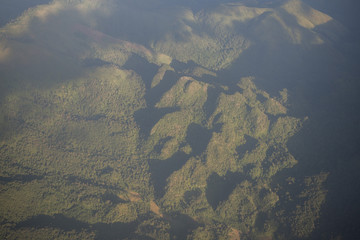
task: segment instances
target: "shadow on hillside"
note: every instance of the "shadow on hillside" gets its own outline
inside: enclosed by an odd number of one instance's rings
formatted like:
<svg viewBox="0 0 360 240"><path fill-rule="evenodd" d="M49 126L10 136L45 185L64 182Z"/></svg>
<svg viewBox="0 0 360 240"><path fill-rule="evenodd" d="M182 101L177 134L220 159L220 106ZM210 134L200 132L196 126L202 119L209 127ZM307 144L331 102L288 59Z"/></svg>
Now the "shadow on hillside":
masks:
<svg viewBox="0 0 360 240"><path fill-rule="evenodd" d="M245 156L245 154L250 152L254 150L255 149L258 142L258 140L250 136L246 135L244 137L246 141L245 144L243 144L237 147L236 149L237 155L238 153L238 158L241 159Z"/></svg>
<svg viewBox="0 0 360 240"><path fill-rule="evenodd" d="M205 128L198 124L193 123L188 126L186 138L187 143L191 146L192 150L192 156L196 156L200 155L205 151L210 140L212 136L212 131Z"/></svg>
<svg viewBox="0 0 360 240"><path fill-rule="evenodd" d="M138 74L139 74L143 81L146 87L146 89L150 89L151 87L151 83L158 70L159 67L155 64L149 62L145 59L135 54L133 54L126 62L123 66L123 68L130 70L132 70Z"/></svg>
<svg viewBox="0 0 360 240"><path fill-rule="evenodd" d="M207 90L207 99L203 106L204 111L207 119L213 114L217 107L218 98L221 92L222 92L219 88L215 87L209 87Z"/></svg>
<svg viewBox="0 0 360 240"><path fill-rule="evenodd" d="M179 111L179 107L156 108L155 106L160 100L164 93L171 89L176 83L179 77L175 72L171 71L166 71L162 80L154 88L150 88L153 75L151 75L151 79L148 77L144 77L149 85L148 86L144 97L147 104L147 108L136 111L134 115L135 121L139 125L140 129L140 134L146 139L149 135L151 130L156 123L167 114ZM142 72L146 72L145 70Z"/></svg>
<svg viewBox="0 0 360 240"><path fill-rule="evenodd" d="M45 228L54 228L62 230L66 232L69 231L94 231L96 235L95 240L103 240L134 239L143 239L150 240L154 238L145 236L141 236L134 234L141 220L127 223L118 222L106 224L104 223L99 223L91 224L67 217L61 214L55 214L54 216L44 215L38 215L19 223L15 226L15 230L25 228L34 228L38 229ZM165 218L170 222L170 231L171 239L186 239L187 235L199 226L198 223L188 216L180 213L173 213ZM149 218L145 215L140 218Z"/></svg>
<svg viewBox="0 0 360 240"><path fill-rule="evenodd" d="M201 196L202 192L200 188L195 188L197 189L193 189L188 191L184 193L184 200L186 203L190 205L191 203L195 201Z"/></svg>
<svg viewBox="0 0 360 240"><path fill-rule="evenodd" d="M163 147L164 147L166 143L172 139L174 138L170 136L166 136L168 137L163 138L154 146L153 151L158 154L161 154L161 151Z"/></svg>
<svg viewBox="0 0 360 240"><path fill-rule="evenodd" d="M96 181L95 179L88 179L73 175L67 175L63 176L64 179L65 180L72 184L73 183L80 183L88 185L96 186L97 187L101 187L107 189L117 190L121 190L122 189L117 186L108 184Z"/></svg>
<svg viewBox="0 0 360 240"><path fill-rule="evenodd" d="M98 58L86 58L84 59L83 59L81 63L83 65L81 66L88 67L101 67L111 65L113 64L111 63Z"/></svg>
<svg viewBox="0 0 360 240"><path fill-rule="evenodd" d="M146 101L148 106L153 107L158 102L159 102L164 93L165 93L172 88L180 77L181 76L172 71L166 71L163 78L160 82L159 84L152 88L147 90L145 95L144 97Z"/></svg>
<svg viewBox="0 0 360 240"><path fill-rule="evenodd" d="M212 135L212 130L209 130L197 124L190 124L187 130L186 141L192 148L192 151L189 155L181 151L176 153L171 157L165 160L159 160L157 159L149 160L149 163L152 181L155 189L156 197L162 197L165 193L165 188L167 184L166 179L174 172L178 170L192 157L198 156L204 153ZM155 146L155 150L159 153L166 142L172 138L168 137L161 140L159 144Z"/></svg>
<svg viewBox="0 0 360 240"><path fill-rule="evenodd" d="M33 181L34 180L40 180L44 178L46 176L32 175L13 175L15 176L8 177L4 177L0 176L0 182L3 182L8 183L17 181L20 182L24 183Z"/></svg>
<svg viewBox="0 0 360 240"><path fill-rule="evenodd" d="M216 173L211 174L207 180L206 197L208 202L212 207L215 210L221 202L227 200L234 189L235 189L236 185L240 183L246 179L243 174L235 172L228 172L224 177L220 176Z"/></svg>
<svg viewBox="0 0 360 240"><path fill-rule="evenodd" d="M179 213L173 213L170 217L170 223L171 227L170 232L170 239L187 239L187 235L189 235L192 231L198 227L199 227L199 224L189 216Z"/></svg>
<svg viewBox="0 0 360 240"><path fill-rule="evenodd" d="M178 170L186 163L189 158L189 155L182 152L177 152L171 157L165 160L150 160L149 163L150 170L151 174L151 178L154 186L155 194L156 198L161 198L165 193L165 187L167 183L166 179L174 172Z"/></svg>
<svg viewBox="0 0 360 240"><path fill-rule="evenodd" d="M111 204L118 205L116 204L126 203L130 202L122 199L117 195L111 192L106 192L101 196L101 200L104 202L111 202Z"/></svg>
<svg viewBox="0 0 360 240"><path fill-rule="evenodd" d="M76 220L75 218L70 218L65 216L61 214L55 214L54 216L42 215L38 215L22 222L18 223L14 229L27 228L48 228L46 227L57 228L66 231L70 231L74 230L78 231L85 230L92 230L96 232L96 239L102 240L105 239L109 240L122 239L127 238L134 231L135 231L138 224L137 222L124 223L118 222L110 224L101 223L91 224Z"/></svg>
<svg viewBox="0 0 360 240"><path fill-rule="evenodd" d="M179 108L175 107L169 108L160 108L151 107L147 108L141 109L135 112L134 117L135 120L137 124L140 128L140 135L144 137L145 139L149 137L151 129L154 127L157 122L167 114L179 111Z"/></svg>

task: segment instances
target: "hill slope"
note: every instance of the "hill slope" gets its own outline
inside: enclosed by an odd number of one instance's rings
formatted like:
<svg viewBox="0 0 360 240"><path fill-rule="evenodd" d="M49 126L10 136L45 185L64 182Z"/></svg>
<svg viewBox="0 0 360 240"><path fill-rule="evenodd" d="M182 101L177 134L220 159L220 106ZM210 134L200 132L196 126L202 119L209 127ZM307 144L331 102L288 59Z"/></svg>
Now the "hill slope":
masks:
<svg viewBox="0 0 360 240"><path fill-rule="evenodd" d="M351 210L345 208L332 212L331 207L345 202L335 195L340 192L349 202L358 199L356 166L359 158L357 148L359 127L357 71L350 62L357 59L355 53L350 57L346 51L347 47L340 47L351 31L335 19L299 0L280 1L212 1L208 4L171 1L96 1L56 0L48 4L29 9L18 18L0 29L0 157L0 217L2 238L121 239L312 239L355 236L357 222L348 220L336 228L332 217L346 219ZM342 188L351 181L354 190ZM352 41L345 41L345 46L351 46Z"/></svg>

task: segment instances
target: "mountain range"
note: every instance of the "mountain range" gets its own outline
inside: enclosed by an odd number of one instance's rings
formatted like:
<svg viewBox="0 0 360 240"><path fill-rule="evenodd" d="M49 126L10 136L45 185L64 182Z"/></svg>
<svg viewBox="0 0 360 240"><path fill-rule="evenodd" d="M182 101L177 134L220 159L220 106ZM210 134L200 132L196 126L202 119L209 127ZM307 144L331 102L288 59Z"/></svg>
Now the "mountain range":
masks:
<svg viewBox="0 0 360 240"><path fill-rule="evenodd" d="M355 19L359 5L356 1L257 0L212 0L208 1L144 0L62 0L26 2L22 0L10 1L3 3L0 34L0 236L4 239L268 239L355 239L359 232L359 159L360 127L359 96L359 29Z"/></svg>

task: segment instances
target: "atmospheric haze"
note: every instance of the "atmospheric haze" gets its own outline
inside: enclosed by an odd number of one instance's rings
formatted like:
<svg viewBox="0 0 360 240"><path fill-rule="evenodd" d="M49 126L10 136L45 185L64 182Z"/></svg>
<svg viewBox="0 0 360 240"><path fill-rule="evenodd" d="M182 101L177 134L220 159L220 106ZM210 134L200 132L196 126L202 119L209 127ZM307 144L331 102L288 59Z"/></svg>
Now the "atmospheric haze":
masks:
<svg viewBox="0 0 360 240"><path fill-rule="evenodd" d="M352 0L199 0L195 1L163 0L2 0L0 12L0 238L5 239L207 239L251 240L292 239L356 239L360 234L359 216L360 186L360 96L360 42L359 16L360 4Z"/></svg>

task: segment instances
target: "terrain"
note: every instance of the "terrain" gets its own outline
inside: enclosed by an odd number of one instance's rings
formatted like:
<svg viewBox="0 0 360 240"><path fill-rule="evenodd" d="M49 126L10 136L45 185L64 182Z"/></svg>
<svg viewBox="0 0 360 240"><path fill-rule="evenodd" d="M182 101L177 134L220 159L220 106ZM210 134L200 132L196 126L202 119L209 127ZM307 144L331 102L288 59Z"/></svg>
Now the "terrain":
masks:
<svg viewBox="0 0 360 240"><path fill-rule="evenodd" d="M360 51L357 41L360 33L351 16L345 16L340 10L351 13L351 1L333 1L328 5L322 1L281 0L273 1L207 1L119 0L55 0L40 2L30 8L22 4L6 5L12 11L0 30L0 234L3 239L301 239L353 239L359 234L358 207L360 184L358 173L360 153L358 149L360 128L358 67Z"/></svg>

